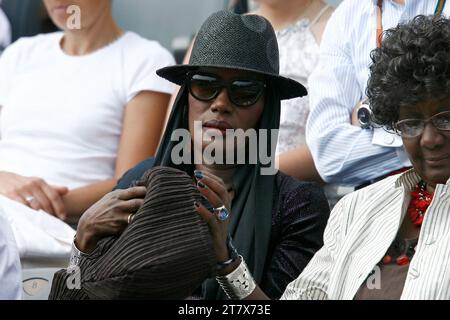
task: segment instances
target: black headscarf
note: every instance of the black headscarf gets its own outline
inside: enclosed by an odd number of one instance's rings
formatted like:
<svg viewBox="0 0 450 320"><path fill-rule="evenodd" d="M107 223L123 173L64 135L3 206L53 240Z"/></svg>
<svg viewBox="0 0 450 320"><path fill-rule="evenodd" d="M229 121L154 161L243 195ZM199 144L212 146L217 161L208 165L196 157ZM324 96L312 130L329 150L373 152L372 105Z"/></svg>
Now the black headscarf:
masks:
<svg viewBox="0 0 450 320"><path fill-rule="evenodd" d="M239 165L233 178L233 187L235 194L232 204L229 227L229 231L233 239L233 243L240 255L242 255L249 267L256 282L260 283L263 277L271 232L271 222L273 207L278 202L274 200L275 175L261 175L261 169L262 165L258 156L257 164ZM183 85L174 104L166 130L155 160L155 166L168 166L178 168L193 176L194 166L185 164L175 165L171 159L172 150L179 141L171 141L172 132L176 129L188 129L188 89ZM280 118L280 98L268 82L265 93L265 103L259 124L259 129L278 129ZM208 279L203 286L203 295L205 299L226 299L225 294L214 279ZM270 130L268 130L267 149L271 153L271 137Z"/></svg>

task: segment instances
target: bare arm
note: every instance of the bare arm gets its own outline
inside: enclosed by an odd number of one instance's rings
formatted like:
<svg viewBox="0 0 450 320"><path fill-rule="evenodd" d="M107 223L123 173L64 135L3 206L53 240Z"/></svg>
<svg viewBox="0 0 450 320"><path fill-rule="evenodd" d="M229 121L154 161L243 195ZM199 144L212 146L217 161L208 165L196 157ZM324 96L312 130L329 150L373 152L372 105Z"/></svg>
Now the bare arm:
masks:
<svg viewBox="0 0 450 320"><path fill-rule="evenodd" d="M286 174L296 178L300 180L316 182L320 184L324 184L324 182L320 176L317 170L311 153L308 147L304 146L283 153L278 156L279 166L279 170Z"/></svg>
<svg viewBox="0 0 450 320"><path fill-rule="evenodd" d="M63 197L63 202L66 209L66 217L62 219L68 223L74 224L78 223L80 217L88 208L99 200L99 199L112 190L116 183L116 179L111 179L109 180L100 182L83 187L75 189L69 191L67 195Z"/></svg>
<svg viewBox="0 0 450 320"><path fill-rule="evenodd" d="M116 166L116 170L114 178L69 191L63 198L67 213L67 221L71 223L77 222L82 213L106 194L111 191L116 184L117 180L128 170L143 160L154 155L156 152L163 128L169 99L171 95L155 92L145 91L140 93L130 101L126 108L122 134L119 145Z"/></svg>
<svg viewBox="0 0 450 320"><path fill-rule="evenodd" d="M126 108L124 123L121 140L119 145L115 178L118 179L128 170L143 160L156 154L157 149L164 126L164 121L167 112L170 95L162 93L152 92L140 92L129 104Z"/></svg>

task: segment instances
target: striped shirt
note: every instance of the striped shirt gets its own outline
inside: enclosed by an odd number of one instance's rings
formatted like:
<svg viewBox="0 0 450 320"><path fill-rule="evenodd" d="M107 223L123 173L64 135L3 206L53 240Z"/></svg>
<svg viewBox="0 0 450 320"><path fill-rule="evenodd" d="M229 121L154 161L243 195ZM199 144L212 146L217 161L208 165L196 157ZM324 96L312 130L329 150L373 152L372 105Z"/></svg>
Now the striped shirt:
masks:
<svg viewBox="0 0 450 320"><path fill-rule="evenodd" d="M325 182L358 185L377 178L402 167L411 166L403 147L400 137L386 132L381 128L370 130L351 125L350 121L352 112L357 103L364 97L369 74L370 52L376 48L376 35L377 21L376 6L377 0L344 0L331 17L324 32L318 65L309 79L310 113L306 129L306 139L321 177ZM391 0L384 0L383 4L382 23L384 30L394 27L400 22L408 21L419 14L433 14L439 0L407 0L405 5L398 4ZM448 16L450 12L450 5L448 0L442 12Z"/></svg>
<svg viewBox="0 0 450 320"><path fill-rule="evenodd" d="M385 254L398 233L410 201L410 192L421 178L413 169L399 175L390 177L346 196L333 209L324 234L324 246L318 251L299 277L288 285L281 299L353 299L358 290ZM409 268L401 299L450 299L450 178L445 185L437 184L432 202L427 211L421 228L417 247Z"/></svg>

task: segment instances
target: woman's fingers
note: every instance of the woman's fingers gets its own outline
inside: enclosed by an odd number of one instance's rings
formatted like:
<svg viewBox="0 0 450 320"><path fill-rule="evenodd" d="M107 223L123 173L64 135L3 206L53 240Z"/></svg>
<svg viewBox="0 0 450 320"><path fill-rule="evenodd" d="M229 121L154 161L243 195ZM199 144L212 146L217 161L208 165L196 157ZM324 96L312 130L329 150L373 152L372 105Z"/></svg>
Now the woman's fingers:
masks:
<svg viewBox="0 0 450 320"><path fill-rule="evenodd" d="M61 194L58 192L63 190L61 189L59 191L48 185L44 184L42 187L42 191L43 191L50 202L51 205L53 209L54 214L58 217L62 219L66 218L66 212L64 203Z"/></svg>
<svg viewBox="0 0 450 320"><path fill-rule="evenodd" d="M198 213L206 223L207 223L211 230L213 230L210 228L215 228L217 223L216 219L213 213L211 213L208 209L198 202L195 202L194 204L195 208Z"/></svg>
<svg viewBox="0 0 450 320"><path fill-rule="evenodd" d="M132 199L130 200L124 201L122 207L125 214L133 213L137 212L144 202L144 199L138 198L134 199Z"/></svg>
<svg viewBox="0 0 450 320"><path fill-rule="evenodd" d="M227 255L226 243L227 233L227 223L222 221L218 220L215 213L212 213L201 204L195 201L194 206L197 212L201 217L208 225L209 231L213 240L214 245L218 261L223 261L222 257Z"/></svg>
<svg viewBox="0 0 450 320"><path fill-rule="evenodd" d="M55 214L52 204L48 197L42 189L40 189L44 186L36 186L36 187L29 191L34 198L30 203L30 207L36 210L37 210L41 209L50 214L53 215Z"/></svg>
<svg viewBox="0 0 450 320"><path fill-rule="evenodd" d="M201 177L208 177L215 181L219 184L225 185L222 179L215 175L205 171L195 170L194 173L196 176Z"/></svg>
<svg viewBox="0 0 450 320"><path fill-rule="evenodd" d="M35 177L23 177L14 175L12 179L14 186L14 190L12 199L18 201L35 210L43 210L50 214L55 215L61 218L65 217L65 209L61 196L69 191L66 187L56 187L54 188L48 185L43 179Z"/></svg>
<svg viewBox="0 0 450 320"><path fill-rule="evenodd" d="M143 186L136 186L138 187L133 187L128 189L122 190L117 190L118 194L118 199L123 200L129 200L137 198L144 198L146 194L147 189Z"/></svg>
<svg viewBox="0 0 450 320"><path fill-rule="evenodd" d="M133 216L139 208L143 205L146 192L146 187L135 187L124 190L117 190L109 193L88 209L82 216L78 225L78 233L80 236L80 244L90 248L95 247L98 240L106 236L115 235L120 235L126 228L132 220Z"/></svg>
<svg viewBox="0 0 450 320"><path fill-rule="evenodd" d="M25 197L29 196L30 195L24 196L18 193L13 193L9 195L8 194L8 198L10 198L10 199L18 202L21 203L26 206L27 206L31 205L27 202Z"/></svg>
<svg viewBox="0 0 450 320"><path fill-rule="evenodd" d="M49 211L46 210L37 199L33 196L27 196L26 204L25 205L36 211L42 210L51 215L53 215L53 212ZM32 200L29 199L32 198Z"/></svg>
<svg viewBox="0 0 450 320"><path fill-rule="evenodd" d="M134 215L134 213L129 212L125 213L125 212L118 216L117 217L118 222L117 225L116 223L117 227L115 231L116 235L119 235L124 231L131 221L130 215Z"/></svg>
<svg viewBox="0 0 450 320"><path fill-rule="evenodd" d="M218 177L214 175L207 173L208 172L195 171L195 176L198 181L201 181L214 191L217 194L222 197L226 197L228 196L228 192L225 185L222 180Z"/></svg>
<svg viewBox="0 0 450 320"><path fill-rule="evenodd" d="M110 233L117 235L122 233L126 227L130 224L132 220L132 216L136 213L143 204L145 199L138 198L127 200L113 200L117 201L116 206L116 210L108 211L111 218L110 223Z"/></svg>
<svg viewBox="0 0 450 320"><path fill-rule="evenodd" d="M64 186L58 186L50 185L50 187L54 189L60 196L64 196L65 195L69 192L69 188Z"/></svg>
<svg viewBox="0 0 450 320"><path fill-rule="evenodd" d="M146 186L146 181L144 180L138 180L135 182L135 186Z"/></svg>
<svg viewBox="0 0 450 320"><path fill-rule="evenodd" d="M211 189L204 183L203 179L197 183L197 187L200 193L209 201L212 206L216 208L221 206L224 205L224 200Z"/></svg>
<svg viewBox="0 0 450 320"><path fill-rule="evenodd" d="M195 171L195 176L198 181L198 186L200 186L199 190L203 195L207 197L207 198L213 206L218 207L225 205L226 208L230 210L231 203L230 202L230 197L223 180L216 176L211 174L200 171ZM209 198L207 192L208 188L212 191L215 196L212 196L212 198ZM219 201L215 200L217 196L221 200ZM202 184L203 185L207 188L202 188ZM202 190L202 189L206 189L207 190Z"/></svg>

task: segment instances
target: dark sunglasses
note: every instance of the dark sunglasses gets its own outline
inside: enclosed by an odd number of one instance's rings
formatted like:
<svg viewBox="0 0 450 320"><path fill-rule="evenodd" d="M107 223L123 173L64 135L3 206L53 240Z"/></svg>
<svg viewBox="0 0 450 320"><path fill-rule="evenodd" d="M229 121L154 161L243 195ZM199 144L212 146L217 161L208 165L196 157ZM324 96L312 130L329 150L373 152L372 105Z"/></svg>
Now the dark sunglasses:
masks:
<svg viewBox="0 0 450 320"><path fill-rule="evenodd" d="M192 72L187 74L188 85L190 94L195 98L201 101L210 101L216 98L224 88L226 88L229 99L234 105L241 107L248 107L254 105L259 99L263 93L266 85L263 81L251 79L240 79L224 80L215 75L195 72Z"/></svg>

